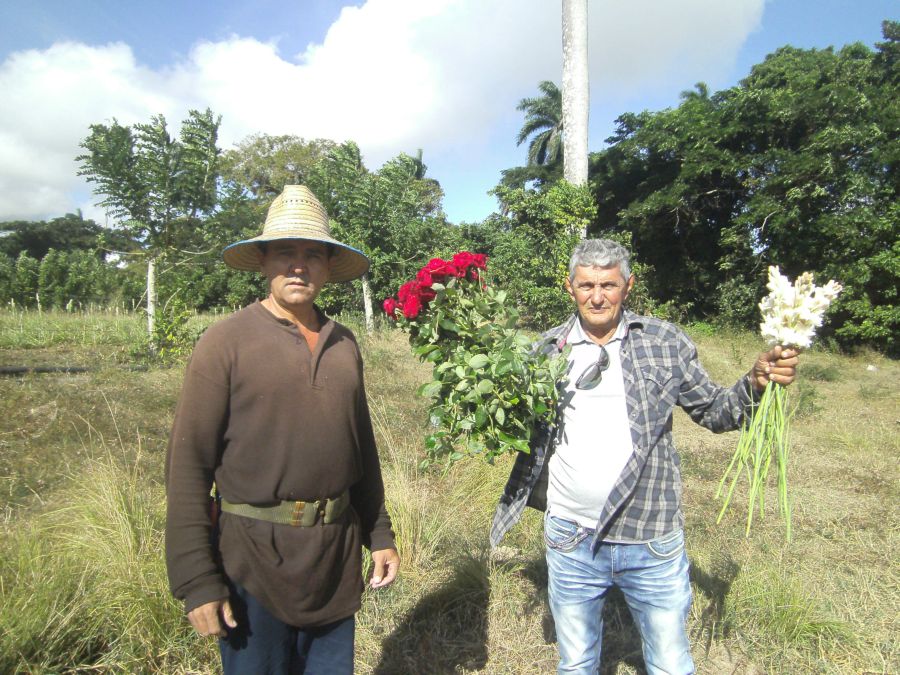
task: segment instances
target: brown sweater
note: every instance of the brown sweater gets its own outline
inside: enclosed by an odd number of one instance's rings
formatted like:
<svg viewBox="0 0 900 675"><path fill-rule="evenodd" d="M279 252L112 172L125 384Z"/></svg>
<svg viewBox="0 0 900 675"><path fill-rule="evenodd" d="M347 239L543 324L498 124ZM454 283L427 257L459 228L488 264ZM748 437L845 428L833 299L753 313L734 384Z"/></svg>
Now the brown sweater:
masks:
<svg viewBox="0 0 900 675"><path fill-rule="evenodd" d="M241 584L277 617L293 626L312 627L344 618L358 611L362 589L361 544L377 550L395 546L390 520L385 509L382 478L364 387L361 354L351 331L320 314L323 325L313 354L297 328L256 303L211 326L198 341L188 366L169 443L166 471L167 494L166 559L172 593L185 601L186 610L229 596L226 577ZM213 547L208 496L214 479L219 493L230 502L263 505L281 500L315 500L337 496L350 488L352 508L338 524L292 527L222 513L218 551Z"/></svg>

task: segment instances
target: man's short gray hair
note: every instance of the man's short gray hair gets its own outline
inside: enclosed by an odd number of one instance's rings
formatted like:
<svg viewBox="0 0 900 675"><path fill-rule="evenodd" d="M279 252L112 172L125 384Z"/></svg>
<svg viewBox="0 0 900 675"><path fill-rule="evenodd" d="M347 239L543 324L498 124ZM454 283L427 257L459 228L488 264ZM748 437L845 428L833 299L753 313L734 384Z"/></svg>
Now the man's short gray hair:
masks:
<svg viewBox="0 0 900 675"><path fill-rule="evenodd" d="M571 256L569 264L569 280L573 282L576 267L580 266L609 268L618 266L623 278L627 281L631 274L629 261L630 257L629 251L623 246L614 241L607 239L584 239L576 246Z"/></svg>

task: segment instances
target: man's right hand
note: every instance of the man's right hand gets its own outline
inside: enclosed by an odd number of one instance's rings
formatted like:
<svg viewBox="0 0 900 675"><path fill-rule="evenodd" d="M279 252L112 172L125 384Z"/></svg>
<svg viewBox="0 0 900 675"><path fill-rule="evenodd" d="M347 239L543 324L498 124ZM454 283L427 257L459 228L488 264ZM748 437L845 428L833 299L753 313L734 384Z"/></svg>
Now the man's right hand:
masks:
<svg viewBox="0 0 900 675"><path fill-rule="evenodd" d="M229 600L218 600L196 607L188 613L188 619L196 631L202 636L212 636L225 637L226 633L224 625L234 629L237 625Z"/></svg>

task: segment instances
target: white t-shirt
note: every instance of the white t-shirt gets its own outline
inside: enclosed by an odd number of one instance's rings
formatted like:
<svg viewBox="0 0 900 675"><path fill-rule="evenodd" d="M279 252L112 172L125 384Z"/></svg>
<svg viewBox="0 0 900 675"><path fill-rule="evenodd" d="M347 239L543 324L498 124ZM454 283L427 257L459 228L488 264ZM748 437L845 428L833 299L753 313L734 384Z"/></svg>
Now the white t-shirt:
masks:
<svg viewBox="0 0 900 675"><path fill-rule="evenodd" d="M569 380L561 405L562 413L556 449L549 462L549 477L547 497L548 510L554 515L590 528L595 527L610 492L634 451L627 413L620 353L626 325L621 321L613 337L605 346L609 359L609 367L603 374L600 384L592 389L578 390L575 386L576 379L591 365L599 360L601 346L591 341L582 328L580 321L576 321L568 336L567 344L571 345Z"/></svg>

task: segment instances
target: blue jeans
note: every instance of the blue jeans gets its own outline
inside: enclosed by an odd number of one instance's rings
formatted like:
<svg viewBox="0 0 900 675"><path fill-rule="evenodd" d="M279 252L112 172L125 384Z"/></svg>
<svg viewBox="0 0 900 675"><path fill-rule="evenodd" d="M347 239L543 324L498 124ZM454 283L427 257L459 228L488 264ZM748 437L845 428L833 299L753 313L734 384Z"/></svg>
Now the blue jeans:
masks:
<svg viewBox="0 0 900 675"><path fill-rule="evenodd" d="M548 514L545 518L545 538L548 569L550 606L556 626L560 659L558 673L596 674L600 664L603 605L609 589L615 585L622 591L641 636L646 669L649 674L681 675L695 672L686 631L686 621L691 602L689 571L682 529L645 544L601 544L594 549L591 544L595 531Z"/></svg>
<svg viewBox="0 0 900 675"><path fill-rule="evenodd" d="M219 641L224 675L353 675L355 620L352 616L324 626L303 629L287 625L269 613L255 598L239 585L233 584L231 600L238 626Z"/></svg>

